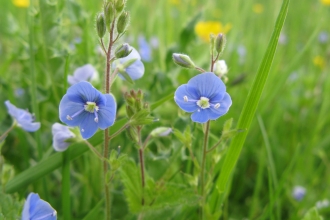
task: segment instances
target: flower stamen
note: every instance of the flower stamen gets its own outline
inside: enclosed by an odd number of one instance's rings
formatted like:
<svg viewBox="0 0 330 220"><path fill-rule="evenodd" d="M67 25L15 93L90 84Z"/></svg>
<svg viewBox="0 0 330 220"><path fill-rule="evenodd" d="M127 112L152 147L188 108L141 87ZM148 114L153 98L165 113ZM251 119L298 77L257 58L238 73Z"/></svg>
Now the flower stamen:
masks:
<svg viewBox="0 0 330 220"><path fill-rule="evenodd" d="M95 108L94 113L95 117L94 120L97 124L98 122L98 117L97 110Z"/></svg>
<svg viewBox="0 0 330 220"><path fill-rule="evenodd" d="M73 120L74 117L78 115L85 110L83 109L79 111L72 115L73 116L68 115L66 116L67 120Z"/></svg>
<svg viewBox="0 0 330 220"><path fill-rule="evenodd" d="M188 102L188 98L189 97L185 96L183 98L185 102Z"/></svg>
<svg viewBox="0 0 330 220"><path fill-rule="evenodd" d="M220 103L218 103L214 105L214 108L217 109L220 107Z"/></svg>
<svg viewBox="0 0 330 220"><path fill-rule="evenodd" d="M203 109L209 108L210 106L209 99L205 97L201 97L200 100L198 100L196 104Z"/></svg>

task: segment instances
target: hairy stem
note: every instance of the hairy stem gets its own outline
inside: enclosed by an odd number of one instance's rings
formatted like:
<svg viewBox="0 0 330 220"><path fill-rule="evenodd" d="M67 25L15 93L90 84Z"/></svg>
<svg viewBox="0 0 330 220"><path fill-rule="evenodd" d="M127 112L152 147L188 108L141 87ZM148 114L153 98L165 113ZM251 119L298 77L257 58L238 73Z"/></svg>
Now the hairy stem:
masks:
<svg viewBox="0 0 330 220"><path fill-rule="evenodd" d="M204 219L204 215L205 197L205 186L204 179L205 173L204 175L205 168L206 158L208 142L210 125L210 121L209 120L206 124L206 127L204 135L203 149L202 160L201 168L200 185L200 191L202 201L201 202L201 210L200 215L201 213L201 219Z"/></svg>

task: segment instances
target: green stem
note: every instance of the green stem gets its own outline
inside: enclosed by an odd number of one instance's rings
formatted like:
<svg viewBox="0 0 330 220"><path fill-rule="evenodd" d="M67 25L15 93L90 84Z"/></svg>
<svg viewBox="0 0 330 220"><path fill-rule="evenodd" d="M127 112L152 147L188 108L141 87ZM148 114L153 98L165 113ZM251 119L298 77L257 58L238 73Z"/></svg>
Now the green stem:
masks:
<svg viewBox="0 0 330 220"><path fill-rule="evenodd" d="M86 140L85 141L86 144L89 148L100 160L105 161L106 161L107 158L104 158L95 148L95 147Z"/></svg>
<svg viewBox="0 0 330 220"><path fill-rule="evenodd" d="M109 35L110 41L109 39L109 44L107 52L106 61L105 83L105 90L106 94L109 94L111 90L111 78L110 74L111 68L111 61L110 63L111 57L111 53L113 45L113 34L115 21L115 17L113 22L112 22L110 31ZM105 209L106 215L106 219L109 220L111 219L111 204L110 193L109 189L110 189L109 183L107 179L108 167L108 163L105 159L103 162L103 168L104 188L105 194L106 200L105 198L106 204ZM104 132L104 145L103 156L104 158L108 158L109 154L109 147L110 143L109 134L109 128L106 128Z"/></svg>
<svg viewBox="0 0 330 220"><path fill-rule="evenodd" d="M201 204L201 210L200 215L201 213L201 219L204 219L204 214L205 196L205 186L204 179L205 173L204 175L205 168L206 158L208 142L209 136L210 122L209 120L206 124L206 126L204 134L203 152L202 158L201 171L200 181L201 199L202 199Z"/></svg>
<svg viewBox="0 0 330 220"><path fill-rule="evenodd" d="M16 124L16 121L14 121L11 127L0 136L0 144L8 134L11 130L12 131Z"/></svg>
<svg viewBox="0 0 330 220"><path fill-rule="evenodd" d="M70 147L65 151L64 151L62 155L63 159L62 164L62 196L61 194L62 200L62 205L63 219L68 220L72 219L71 218L71 208L70 203L71 205L70 196Z"/></svg>
<svg viewBox="0 0 330 220"><path fill-rule="evenodd" d="M144 148L142 143L141 134L142 126L137 126L138 136L139 144L138 142L139 150L139 158L140 164L141 178L142 194L141 203L143 207L145 203L144 198L145 179L145 175L144 160ZM142 217L141 215L140 217Z"/></svg>
<svg viewBox="0 0 330 220"><path fill-rule="evenodd" d="M123 131L129 126L129 123L126 123L125 125L114 133L108 137L109 139L110 140L118 135Z"/></svg>
<svg viewBox="0 0 330 220"><path fill-rule="evenodd" d="M62 153L62 196L61 194L62 200L62 206L63 218L66 220L70 220L71 218L71 207L70 186L70 155L71 149L70 146L67 150ZM65 62L64 76L64 80L63 93L65 93L67 89L68 85L67 84L67 80L69 61L69 54L67 54Z"/></svg>

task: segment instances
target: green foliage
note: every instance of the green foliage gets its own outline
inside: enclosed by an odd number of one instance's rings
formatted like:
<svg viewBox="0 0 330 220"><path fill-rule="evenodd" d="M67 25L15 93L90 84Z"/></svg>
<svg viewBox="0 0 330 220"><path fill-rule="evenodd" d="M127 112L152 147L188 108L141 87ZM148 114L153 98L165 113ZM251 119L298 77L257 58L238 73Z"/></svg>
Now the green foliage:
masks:
<svg viewBox="0 0 330 220"><path fill-rule="evenodd" d="M17 196L13 195L6 194L2 192L1 187L0 189L0 220L19 219L21 218L21 215L23 207L24 202L19 200L18 200Z"/></svg>
<svg viewBox="0 0 330 220"><path fill-rule="evenodd" d="M309 210L308 211L305 215L302 220L323 220L323 217L319 215L318 211L317 211L316 207L314 207Z"/></svg>

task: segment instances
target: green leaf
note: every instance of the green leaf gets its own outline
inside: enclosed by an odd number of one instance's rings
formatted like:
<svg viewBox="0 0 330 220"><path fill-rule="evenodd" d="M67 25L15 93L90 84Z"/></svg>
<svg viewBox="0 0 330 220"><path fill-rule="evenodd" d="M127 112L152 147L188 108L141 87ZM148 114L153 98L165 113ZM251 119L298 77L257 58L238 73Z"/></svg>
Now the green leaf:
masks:
<svg viewBox="0 0 330 220"><path fill-rule="evenodd" d="M23 207L23 201L19 201L17 197L16 199L16 196L5 194L1 192L2 191L0 187L0 219L0 220L13 219L20 219L21 213L21 211Z"/></svg>
<svg viewBox="0 0 330 220"><path fill-rule="evenodd" d="M276 22L272 37L269 43L268 48L264 56L261 64L259 68L251 89L248 94L248 96L244 105L243 110L239 118L237 126L238 129L245 129L248 131L251 125L252 120L254 116L264 87L268 76L275 53L278 39L286 17L290 0L284 0L279 14ZM222 168L220 176L217 181L217 188L219 193L223 193L226 189L228 180L234 169L246 138L248 132L241 132L234 137L232 141L230 146Z"/></svg>
<svg viewBox="0 0 330 220"><path fill-rule="evenodd" d="M134 81L132 79L126 71L123 71L119 73L124 77L126 81L134 85Z"/></svg>
<svg viewBox="0 0 330 220"><path fill-rule="evenodd" d="M323 217L319 215L317 209L314 207L310 209L305 215L302 220L323 220Z"/></svg>

